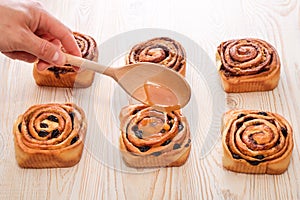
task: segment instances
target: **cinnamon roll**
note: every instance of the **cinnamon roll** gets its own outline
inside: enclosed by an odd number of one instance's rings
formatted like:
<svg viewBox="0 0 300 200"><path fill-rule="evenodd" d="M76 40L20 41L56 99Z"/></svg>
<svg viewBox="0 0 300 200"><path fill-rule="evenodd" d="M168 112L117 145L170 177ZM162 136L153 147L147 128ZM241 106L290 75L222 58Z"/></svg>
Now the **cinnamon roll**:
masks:
<svg viewBox="0 0 300 200"><path fill-rule="evenodd" d="M274 113L254 110L231 110L223 115L222 140L222 144L224 153L223 158L223 166L227 169L235 172L265 174L282 174L288 167L292 153L293 145L293 138L292 129L288 121L278 114Z"/></svg>
<svg viewBox="0 0 300 200"><path fill-rule="evenodd" d="M186 67L186 55L185 50L182 45L178 42L170 38L166 37L157 37L159 38L154 38L140 43L133 46L130 52L126 58L126 64L131 64L141 62L150 62L160 64L172 69L178 72L185 77Z"/></svg>
<svg viewBox="0 0 300 200"><path fill-rule="evenodd" d="M65 167L70 167L75 165L80 160L84 144L84 140L87 128L87 124L84 112L81 108L74 104L70 103L62 104L51 103L47 104L35 105L31 107L23 114L18 117L14 124L13 130L15 147L16 159L20 167L25 168L42 168Z"/></svg>
<svg viewBox="0 0 300 200"><path fill-rule="evenodd" d="M33 70L33 74L36 84L40 86L62 87L66 87L70 88L75 87L88 87L92 84L94 77L94 72L90 70L75 71L71 65L67 64L64 66L52 66L45 70L41 71L37 70L37 62L35 62ZM76 32L73 33L73 34L78 45L81 51L82 57L89 60L98 61L98 52L97 45L94 39L90 36L86 35ZM65 50L62 48L64 52Z"/></svg>
<svg viewBox="0 0 300 200"><path fill-rule="evenodd" d="M121 128L120 147L123 159L128 166L133 167L163 167L180 166L184 164L189 156L191 145L190 133L189 126L185 117L181 114L179 110L168 113L158 111L145 105L140 104L138 105L130 105L122 108L120 115Z"/></svg>
<svg viewBox="0 0 300 200"><path fill-rule="evenodd" d="M280 73L280 60L277 52L275 48L267 42L260 39L250 38L245 39L239 39L222 42L218 47L216 57L218 70L220 75L223 87L226 92L243 92L266 91L274 89L278 84Z"/></svg>

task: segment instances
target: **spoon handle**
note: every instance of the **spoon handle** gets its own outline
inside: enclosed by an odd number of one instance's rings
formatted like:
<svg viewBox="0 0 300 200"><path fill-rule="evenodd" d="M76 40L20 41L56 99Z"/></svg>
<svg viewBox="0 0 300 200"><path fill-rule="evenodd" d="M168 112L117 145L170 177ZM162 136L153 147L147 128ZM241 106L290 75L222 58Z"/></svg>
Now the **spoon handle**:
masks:
<svg viewBox="0 0 300 200"><path fill-rule="evenodd" d="M93 61L88 60L80 57L75 56L65 53L66 59L66 63L70 64L74 66L80 67L82 69L87 69L103 74L104 72L108 67L109 66L105 66Z"/></svg>

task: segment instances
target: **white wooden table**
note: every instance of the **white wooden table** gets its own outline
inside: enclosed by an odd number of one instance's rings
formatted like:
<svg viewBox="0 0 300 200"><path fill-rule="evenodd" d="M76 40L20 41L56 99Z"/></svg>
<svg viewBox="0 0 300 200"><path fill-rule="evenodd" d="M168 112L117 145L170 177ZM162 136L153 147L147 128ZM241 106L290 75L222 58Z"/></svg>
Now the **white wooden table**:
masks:
<svg viewBox="0 0 300 200"><path fill-rule="evenodd" d="M128 98L112 79L97 74L91 87L84 89L68 89L39 87L35 84L32 74L32 64L11 60L4 56L0 55L0 168L0 199L300 199L299 146L300 92L300 2L296 0L259 1L255 0L232 1L212 0L190 1L154 0L150 1L134 0L68 0L60 1L47 0L41 1L49 11L73 30L93 36L101 48L100 61L115 66L123 64L126 50L120 48L132 45L140 39L160 35L169 36L179 40L187 50L187 78L193 89L192 102L183 110L191 125L192 147L190 156L186 164L178 168L144 169L136 170L125 166L118 152L118 138L120 134L118 124L118 116L120 108L128 103ZM89 125L83 154L80 163L71 168L53 169L20 169L15 160L12 129L14 120L30 106L38 103L63 102L73 101L85 110ZM293 125L295 145L290 165L287 171L281 175L252 175L229 172L222 167L222 149L219 128L221 112L231 108L259 109L280 113ZM253 37L264 39L277 48L282 64L280 81L278 86L274 91L237 94L225 94L220 88L218 76L214 74L205 75L205 70L214 72L214 58L217 45L226 39ZM121 40L125 35L128 40Z"/></svg>

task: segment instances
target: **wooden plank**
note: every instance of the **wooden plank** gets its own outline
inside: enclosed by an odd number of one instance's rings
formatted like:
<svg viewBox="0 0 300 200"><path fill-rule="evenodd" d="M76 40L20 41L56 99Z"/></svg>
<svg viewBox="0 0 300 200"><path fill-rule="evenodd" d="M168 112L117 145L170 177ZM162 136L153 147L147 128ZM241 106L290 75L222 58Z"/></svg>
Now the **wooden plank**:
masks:
<svg viewBox="0 0 300 200"><path fill-rule="evenodd" d="M152 1L133 0L129 1L114 0L110 1L100 0L69 0L61 1L43 0L45 8L72 29L93 36L99 44L120 33L141 28L157 28L173 30L190 38L204 49L213 62L217 45L221 42L232 38L257 37L266 40L276 47L282 63L280 83L275 90L268 92L226 94L226 109L235 108L260 109L279 113L289 120L294 130L294 150L288 171L279 176L265 175L239 174L225 170L222 166L222 154L221 137L215 138L217 144L204 156L200 154L209 121L209 115L203 115L199 122L192 122L198 129L192 133L193 138L191 154L187 163L181 167L171 168L136 170L125 166L118 151L119 124L118 119L118 110L124 103L124 95L112 79L97 74L92 87L85 89L68 89L40 87L36 86L32 74L32 64L11 60L0 54L0 108L0 199L300 199L299 185L300 175L298 168L300 164L300 141L298 120L300 116L300 55L299 2L295 0L287 1L231 1L211 0L174 2L170 0L160 1L156 0ZM18 167L15 158L12 130L14 120L31 105L50 102L74 102L84 108L89 121L89 125L83 154L80 163L74 167L63 169L22 169ZM193 76L191 68L187 68L191 85L199 85L199 80ZM206 97L199 107L203 109L210 104L211 98ZM200 96L199 91L206 86L202 82L194 95ZM125 61L121 57L114 65L120 65ZM203 134L200 136L194 132Z"/></svg>

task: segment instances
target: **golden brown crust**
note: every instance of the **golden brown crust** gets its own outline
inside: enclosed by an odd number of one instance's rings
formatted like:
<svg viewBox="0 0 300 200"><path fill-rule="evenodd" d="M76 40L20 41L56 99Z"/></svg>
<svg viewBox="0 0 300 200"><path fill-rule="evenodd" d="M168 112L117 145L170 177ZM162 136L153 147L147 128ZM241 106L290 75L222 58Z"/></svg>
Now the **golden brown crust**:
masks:
<svg viewBox="0 0 300 200"><path fill-rule="evenodd" d="M176 71L185 77L186 67L186 55L185 50L180 43L174 40L167 37L159 37L155 38L140 43L135 45L127 56L126 59L126 64L132 64L140 62L151 62L160 64L172 69Z"/></svg>
<svg viewBox="0 0 300 200"><path fill-rule="evenodd" d="M69 167L74 165L79 162L82 153L87 126L85 115L83 110L75 104L69 103L63 104L52 103L48 104L35 105L31 107L15 121L13 129L16 159L20 167L27 168L41 168L64 167Z"/></svg>
<svg viewBox="0 0 300 200"><path fill-rule="evenodd" d="M165 167L180 166L184 164L189 156L191 146L190 131L186 118L181 115L180 111L175 111L171 113L165 113L157 111L148 106L139 104L140 105L131 105L124 107L121 111L120 116L121 126L120 147L123 159L128 166L133 167Z"/></svg>
<svg viewBox="0 0 300 200"><path fill-rule="evenodd" d="M230 110L224 114L223 118L222 133L222 144L224 153L223 158L223 165L226 169L237 172L246 173L269 174L281 174L286 170L289 164L292 153L293 145L293 138L292 129L289 123L281 116L277 114L269 112L265 112L254 110Z"/></svg>
<svg viewBox="0 0 300 200"><path fill-rule="evenodd" d="M274 89L278 84L280 73L280 60L276 49L271 45L265 41L253 38L231 40L223 42L218 46L216 56L218 70L220 75L223 87L226 92L242 92L265 91Z"/></svg>
<svg viewBox="0 0 300 200"><path fill-rule="evenodd" d="M67 87L71 88L74 87L78 87L82 88L88 87L92 84L94 77L94 72L89 70L75 71L72 66L53 66L43 71L37 70L37 62L35 62L33 70L33 75L37 85L41 86L60 87ZM98 59L98 52L97 45L94 39L91 36L85 35L77 32L73 32L74 36L79 47L83 58L95 61L99 60Z"/></svg>

